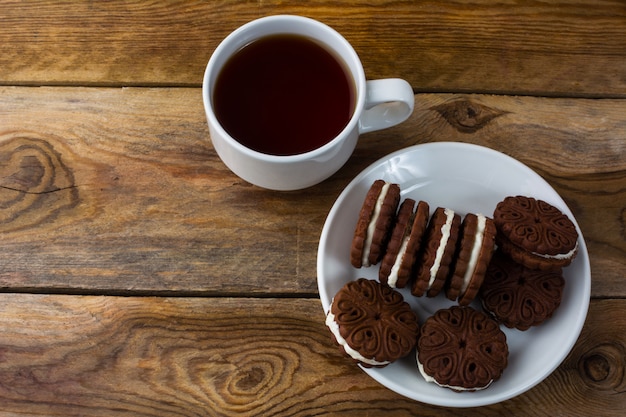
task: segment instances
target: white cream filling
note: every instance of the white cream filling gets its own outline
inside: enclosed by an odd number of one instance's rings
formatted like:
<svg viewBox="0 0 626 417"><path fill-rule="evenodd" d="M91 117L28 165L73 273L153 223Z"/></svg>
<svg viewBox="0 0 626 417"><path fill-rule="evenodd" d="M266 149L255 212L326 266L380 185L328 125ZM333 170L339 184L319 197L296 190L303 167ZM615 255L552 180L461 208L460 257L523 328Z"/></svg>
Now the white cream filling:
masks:
<svg viewBox="0 0 626 417"><path fill-rule="evenodd" d="M459 386L453 386L439 383L431 376L427 375L422 364L417 357L417 352L416 357L418 368L420 372L426 381L427 382L433 382L439 386L442 387L453 389L457 391L468 391L481 390L486 388L490 386L493 380L489 381L489 383L483 387L473 388L467 388Z"/></svg>
<svg viewBox="0 0 626 417"><path fill-rule="evenodd" d="M339 329L339 325L336 323L334 314L330 310L326 318L326 325L327 325L337 341L343 348L348 355L354 359L367 364L375 366L379 366L386 365L390 363L390 361L377 361L373 359L369 359L364 357L357 351L353 349L348 345L346 340L340 335Z"/></svg>
<svg viewBox="0 0 626 417"><path fill-rule="evenodd" d="M381 208L390 185L390 183L385 183L382 188L380 192L374 208L374 211L367 229L366 234L366 240L364 244L362 256L362 265L366 267L370 266L369 260L368 260L372 243L373 236L375 231L376 224L380 215Z"/></svg>
<svg viewBox="0 0 626 417"><path fill-rule="evenodd" d="M472 276L476 267L476 265L480 252L482 246L482 242L486 225L486 217L480 214L477 214L477 221L478 219L477 229L474 237L474 241L470 258L467 268L464 275L464 280L460 290L460 295L464 294L470 282Z"/></svg>
<svg viewBox="0 0 626 417"><path fill-rule="evenodd" d="M451 226L454 218L454 211L446 208L445 207L444 212L447 216L446 221L441 228L441 234L442 234L438 248L436 253L435 260L433 264L430 269L430 277L428 285L428 288L430 288L434 282L443 257L446 245L450 235Z"/></svg>
<svg viewBox="0 0 626 417"><path fill-rule="evenodd" d="M400 267L402 263L402 260L410 239L410 235L406 235L404 238L395 261L394 265L393 265L386 283L392 288L396 288L396 284L398 279L398 274Z"/></svg>
<svg viewBox="0 0 626 417"><path fill-rule="evenodd" d="M532 252L532 254L543 258L550 259L558 259L556 260L570 259L578 249L578 241L577 241L574 248L572 250L565 254L549 255L545 254L541 254L534 252Z"/></svg>

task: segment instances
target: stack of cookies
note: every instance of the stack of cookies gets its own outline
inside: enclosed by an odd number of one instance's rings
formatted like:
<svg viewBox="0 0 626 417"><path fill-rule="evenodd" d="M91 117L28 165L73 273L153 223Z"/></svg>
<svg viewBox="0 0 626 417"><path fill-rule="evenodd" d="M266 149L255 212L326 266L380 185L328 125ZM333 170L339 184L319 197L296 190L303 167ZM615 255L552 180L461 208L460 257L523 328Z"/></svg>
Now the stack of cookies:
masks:
<svg viewBox="0 0 626 417"><path fill-rule="evenodd" d="M544 201L522 196L506 197L497 205L494 212L494 221L496 225L498 250L490 264L480 292L483 308L491 314L494 318L508 327L524 330L542 323L551 317L560 304L565 282L562 273L562 268L568 266L577 254L578 246L578 233L572 221L558 209Z"/></svg>
<svg viewBox="0 0 626 417"><path fill-rule="evenodd" d="M381 263L379 271L379 281L393 288L402 288L412 282L411 291L413 295L433 297L444 291L447 297L463 306L469 305L478 293L495 248L496 228L493 219L480 214L469 213L463 218L451 209L439 207L429 217L429 206L427 202L405 199L400 205L400 187L377 179L370 188L360 211L350 253L352 264L356 269Z"/></svg>
<svg viewBox="0 0 626 417"><path fill-rule="evenodd" d="M427 381L458 391L482 390L499 378L507 364L508 352L506 337L498 324L524 331L543 322L560 306L564 282L561 269L571 263L578 250L578 234L574 225L566 215L546 202L523 196L507 197L495 207L493 219L480 214L469 213L462 217L449 208L437 207L431 217L429 203L408 198L401 202L399 185L377 180L372 185L361 208L351 247L350 257L353 267L360 268L380 264L378 281L363 278L345 285L334 298L326 321L335 341L349 357L367 367L383 367L417 349L416 357L419 371ZM437 311L419 327L418 318L395 288L410 288L411 295L433 297L441 293L459 305ZM476 297L480 298L484 312L468 306Z"/></svg>

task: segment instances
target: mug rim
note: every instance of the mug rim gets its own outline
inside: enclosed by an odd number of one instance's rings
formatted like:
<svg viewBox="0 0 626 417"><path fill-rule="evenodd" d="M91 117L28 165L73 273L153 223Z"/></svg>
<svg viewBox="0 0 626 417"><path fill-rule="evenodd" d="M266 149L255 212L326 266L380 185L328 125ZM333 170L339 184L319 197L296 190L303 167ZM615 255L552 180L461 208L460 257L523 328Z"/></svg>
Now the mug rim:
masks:
<svg viewBox="0 0 626 417"><path fill-rule="evenodd" d="M296 15L283 14L266 16L250 21L239 27L224 38L213 52L207 64L204 75L202 89L204 107L208 119L213 128L218 130L220 136L239 151L244 153L251 157L271 162L288 163L314 159L324 154L347 138L354 129L358 129L358 124L365 102L365 87L366 83L363 66L358 55L352 46L341 34L331 27L315 19ZM238 141L225 130L215 114L212 103L212 93L211 78L214 73L216 78L222 68L217 61L227 48L240 39L244 39L243 45L236 46L235 50L252 41L270 34L264 34L258 36L246 37L245 34L260 24L270 24L274 22L295 22L310 25L328 33L336 39L343 47L348 56L344 56L343 52L337 55L344 63L353 79L355 87L355 99L354 110L350 119L346 125L334 138L318 148L302 153L290 155L277 155L260 152L245 146ZM279 30L271 34L289 34L295 32L284 30ZM327 47L337 54L337 48L324 43ZM224 59L224 63L228 60L231 54Z"/></svg>

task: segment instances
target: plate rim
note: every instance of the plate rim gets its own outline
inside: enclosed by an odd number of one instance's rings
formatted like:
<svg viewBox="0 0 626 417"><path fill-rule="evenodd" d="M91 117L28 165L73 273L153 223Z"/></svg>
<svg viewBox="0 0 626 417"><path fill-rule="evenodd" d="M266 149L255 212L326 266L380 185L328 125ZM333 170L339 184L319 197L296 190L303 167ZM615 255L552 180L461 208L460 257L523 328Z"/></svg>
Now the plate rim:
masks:
<svg viewBox="0 0 626 417"><path fill-rule="evenodd" d="M580 306L575 321L576 326L559 360L553 361L552 365L545 373L538 373L536 378L529 379L525 384L517 389L511 389L498 396L467 397L467 401L463 398L453 396L460 394L450 391L453 401L440 401L417 396L400 386L391 387L386 384L387 378L382 376L379 369L359 366L365 373L382 385L391 390L410 399L427 404L450 407L474 407L494 404L502 402L524 393L544 380L558 368L569 354L579 338L587 316L590 302L591 284L591 275L589 258L587 249L583 235L577 222L564 200L544 178L524 163L504 153L488 147L471 143L443 141L441 142L431 142L413 145L390 153L380 158L361 171L346 185L333 204L324 222L318 245L316 267L318 291L323 310L326 316L333 295L328 294L321 279L324 275L323 270L324 255L323 250L330 234L330 221L337 215L352 189L356 186L368 175L382 165L398 156L418 151L427 151L431 148L445 148L449 150L478 152L489 154L493 157L503 158L507 164L511 164L524 171L534 180L541 182L551 190L570 214L579 234L579 253L577 261L582 263L583 281L584 285L580 291L585 304Z"/></svg>

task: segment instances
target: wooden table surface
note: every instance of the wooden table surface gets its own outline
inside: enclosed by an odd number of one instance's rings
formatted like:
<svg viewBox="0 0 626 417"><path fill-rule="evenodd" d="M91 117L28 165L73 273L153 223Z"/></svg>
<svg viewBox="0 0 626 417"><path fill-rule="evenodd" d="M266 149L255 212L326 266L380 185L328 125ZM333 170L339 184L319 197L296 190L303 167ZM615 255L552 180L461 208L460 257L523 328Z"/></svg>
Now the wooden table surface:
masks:
<svg viewBox="0 0 626 417"><path fill-rule="evenodd" d="M0 416L309 416L313 415L476 416L522 415L543 416L621 416L626 406L626 42L626 2L561 0L506 2L475 0L402 2L346 1L240 1L213 2L57 1L0 2ZM356 174L384 155L412 145L439 141L456 141L484 145L514 157L532 168L551 184L574 212L588 246L592 272L591 306L581 336L568 357L549 378L520 396L495 405L461 410L427 405L404 398L378 384L346 359L331 342L317 290L316 251L322 226L335 199ZM363 135L351 159L335 176L311 189L294 192L270 192L243 182L223 165L212 148L202 104L201 83L206 62L221 39L238 26L257 17L283 13L306 15L332 25L356 47L368 78L402 77L415 88L416 110L408 121L389 130Z"/></svg>

